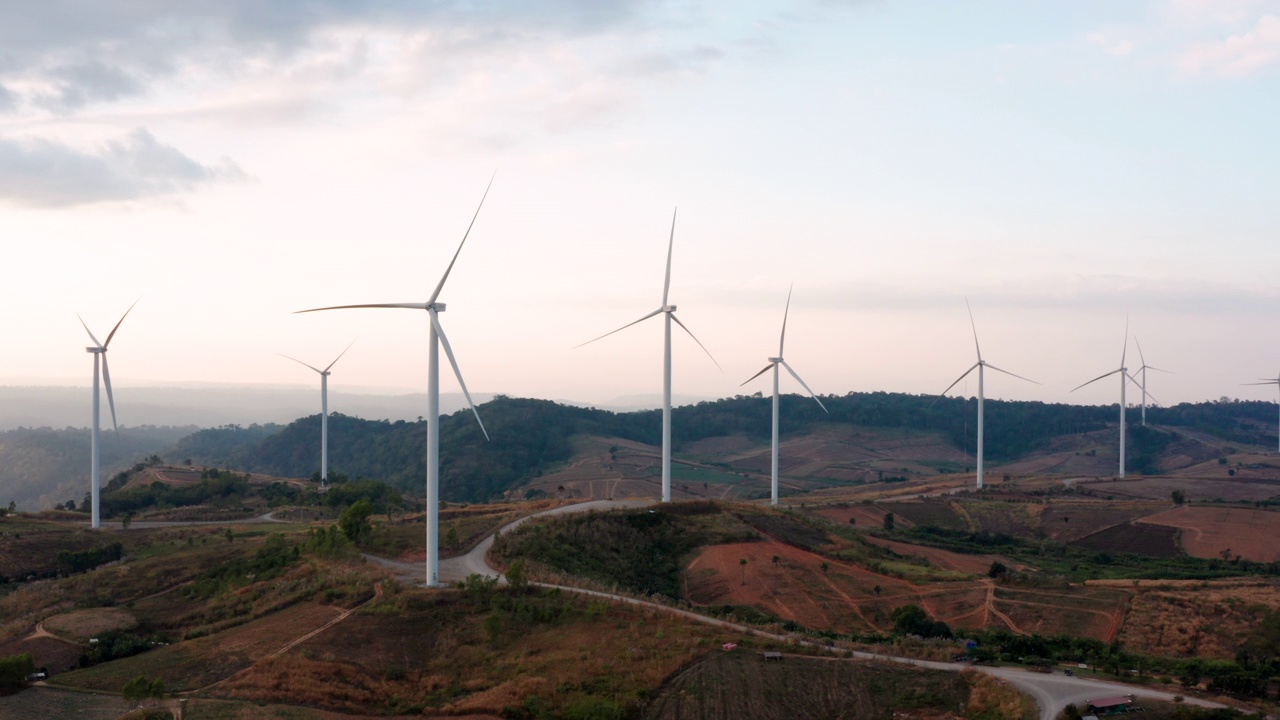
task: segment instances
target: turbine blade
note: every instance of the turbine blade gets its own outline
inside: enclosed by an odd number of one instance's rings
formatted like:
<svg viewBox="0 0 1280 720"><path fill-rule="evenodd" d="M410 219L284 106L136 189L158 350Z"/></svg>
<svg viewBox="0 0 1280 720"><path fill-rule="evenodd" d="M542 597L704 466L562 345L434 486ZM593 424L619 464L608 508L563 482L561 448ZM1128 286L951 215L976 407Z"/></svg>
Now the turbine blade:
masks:
<svg viewBox="0 0 1280 720"><path fill-rule="evenodd" d="M112 329L102 347L106 350L119 327L132 309L137 304L138 300L135 301Z"/></svg>
<svg viewBox="0 0 1280 720"><path fill-rule="evenodd" d="M1144 364L1145 369L1153 370L1169 374L1177 374L1172 371L1170 371L1159 368L1153 366L1149 366Z"/></svg>
<svg viewBox="0 0 1280 720"><path fill-rule="evenodd" d="M995 366L989 363L985 363L986 367L997 371L1034 384L1040 385L1040 383L1030 379L1002 369Z"/></svg>
<svg viewBox="0 0 1280 720"><path fill-rule="evenodd" d="M101 348L103 344L97 340L97 339L89 329L87 325L81 316L77 312L77 318L81 321L82 325L95 345Z"/></svg>
<svg viewBox="0 0 1280 720"><path fill-rule="evenodd" d="M487 441L490 439L466 386L448 340L436 316L432 312L431 321L435 328L443 348L466 399Z"/></svg>
<svg viewBox="0 0 1280 720"><path fill-rule="evenodd" d="M320 311L343 309L386 308L413 309L423 310L427 309L428 304L424 303L384 303L382 304L361 304L353 305L333 306L296 311L292 314L299 314Z"/></svg>
<svg viewBox="0 0 1280 720"><path fill-rule="evenodd" d="M1147 367L1145 362L1145 358L1142 351L1138 338L1135 335L1135 344L1139 352L1140 357L1140 361L1143 367Z"/></svg>
<svg viewBox="0 0 1280 720"><path fill-rule="evenodd" d="M1122 371L1119 369L1117 369L1100 376L1078 386L1069 392L1073 392L1087 385L1115 374Z"/></svg>
<svg viewBox="0 0 1280 720"><path fill-rule="evenodd" d="M324 372L326 372L333 367L350 348L354 344L355 340L353 340L339 355L338 357L325 368Z"/></svg>
<svg viewBox="0 0 1280 720"><path fill-rule="evenodd" d="M1280 385L1280 380L1271 380L1263 382L1258 382L1242 383L1242 385L1254 386L1261 385Z"/></svg>
<svg viewBox="0 0 1280 720"><path fill-rule="evenodd" d="M776 363L771 362L767 365L760 371L747 380L740 384L740 387L745 385L758 377L768 371L774 367Z"/></svg>
<svg viewBox="0 0 1280 720"><path fill-rule="evenodd" d="M1121 369L1125 367L1125 361L1127 354L1128 335L1129 323L1129 317L1126 313L1125 338L1125 342L1122 351L1122 360L1120 365Z"/></svg>
<svg viewBox="0 0 1280 720"><path fill-rule="evenodd" d="M793 285L789 289L786 304L784 311L784 318L780 337L779 352L779 357L783 357L783 351L785 340L785 335L787 320L789 313L789 303L792 295Z"/></svg>
<svg viewBox="0 0 1280 720"><path fill-rule="evenodd" d="M644 316L637 320L627 324L615 330L578 345L573 348L576 349L595 342L641 322L662 313L661 309L652 312Z"/></svg>
<svg viewBox="0 0 1280 720"><path fill-rule="evenodd" d="M669 245L666 266L663 295L662 304L664 307L668 305L668 300L671 275L671 269L674 235L674 231L678 207L673 212L673 217L669 241Z"/></svg>
<svg viewBox="0 0 1280 720"><path fill-rule="evenodd" d="M459 246L440 280L430 298L428 304L435 303L455 263L481 209L488 192L496 175L496 170L488 184L480 202Z"/></svg>
<svg viewBox="0 0 1280 720"><path fill-rule="evenodd" d="M280 356L298 363L315 371L319 373L323 374L323 371L300 360L287 355L280 353L276 353Z"/></svg>
<svg viewBox="0 0 1280 720"><path fill-rule="evenodd" d="M709 351L679 319L674 313L671 313L671 319L685 331L703 350L721 372L723 373L723 369L711 354Z"/></svg>
<svg viewBox="0 0 1280 720"><path fill-rule="evenodd" d="M971 329L972 327L975 343L975 348L977 353L978 361L982 360L976 327L971 307L966 296L965 300L971 322Z"/></svg>
<svg viewBox="0 0 1280 720"><path fill-rule="evenodd" d="M791 367L782 359L781 364L800 384L820 406L823 410L829 414L829 412L818 397Z"/></svg>
<svg viewBox="0 0 1280 720"><path fill-rule="evenodd" d="M104 351L102 354L102 364L103 378L113 423L113 428L118 434L118 428L114 404L108 364L107 359L107 355Z"/></svg>
<svg viewBox="0 0 1280 720"><path fill-rule="evenodd" d="M968 369L941 393L939 393L938 398L944 397L947 393L969 374L975 369L979 367L979 363L976 363ZM934 403L937 399L936 397Z"/></svg>

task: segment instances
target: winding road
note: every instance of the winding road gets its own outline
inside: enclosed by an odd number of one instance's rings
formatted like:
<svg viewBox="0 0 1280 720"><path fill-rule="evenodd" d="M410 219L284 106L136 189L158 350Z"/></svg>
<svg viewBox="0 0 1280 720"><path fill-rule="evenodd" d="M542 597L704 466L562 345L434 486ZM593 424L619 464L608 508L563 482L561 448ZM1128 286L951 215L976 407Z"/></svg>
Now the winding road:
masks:
<svg viewBox="0 0 1280 720"><path fill-rule="evenodd" d="M1096 698L1131 694L1140 700L1147 697L1172 702L1176 694L1143 686L1063 674L1034 672L1012 667L977 666L964 663L928 661L868 652L854 652L854 658L888 661L933 669L957 672L970 668L999 678L1034 698L1040 709L1040 720L1054 720L1058 712L1069 703L1081 703ZM660 610L695 621L783 642L795 642L794 638L772 633L688 611L625 596L558 585L534 583L543 586ZM501 574L488 564L486 557L494 542L492 534L465 554L441 561L440 577L443 582L459 582L472 574L501 579ZM506 533L535 517L623 508L637 508L655 504L649 500L597 500L556 508L524 517L501 528L499 532ZM420 563L403 563L366 554L368 559L390 570L404 581L416 584L425 583L425 566ZM1226 707L1222 704L1186 696L1185 703L1205 707ZM801 645L844 652L838 648L810 641L798 641Z"/></svg>

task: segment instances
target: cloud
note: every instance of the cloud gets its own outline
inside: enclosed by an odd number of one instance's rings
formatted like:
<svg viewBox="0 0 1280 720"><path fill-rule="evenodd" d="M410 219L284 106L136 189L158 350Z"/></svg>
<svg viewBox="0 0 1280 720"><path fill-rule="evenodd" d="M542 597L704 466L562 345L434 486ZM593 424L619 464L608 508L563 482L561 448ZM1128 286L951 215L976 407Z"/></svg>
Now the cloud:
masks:
<svg viewBox="0 0 1280 720"><path fill-rule="evenodd" d="M108 142L93 152L87 152L47 139L12 140L0 138L0 200L19 205L42 207L64 207L103 202L129 201L184 192L212 183L244 180L245 174L233 163L227 159L215 165L205 165L158 141L144 129L138 129L122 139Z"/></svg>
<svg viewBox="0 0 1280 720"><path fill-rule="evenodd" d="M1130 55L1133 51L1135 46L1133 41L1125 37L1121 37L1111 31L1097 31L1086 34L1085 40L1101 48L1103 52L1113 56L1122 57Z"/></svg>
<svg viewBox="0 0 1280 720"><path fill-rule="evenodd" d="M1248 31L1233 35L1221 41L1195 44L1179 58L1178 65L1184 72L1194 75L1210 73L1225 77L1236 77L1256 72L1280 62L1280 16L1267 14L1260 17L1254 26Z"/></svg>
<svg viewBox="0 0 1280 720"><path fill-rule="evenodd" d="M161 0L140 0L124 3L48 0L38 3L0 3L0 77L34 104L61 112L147 93L150 83L185 72L201 75L224 73L233 76L255 68L283 64L307 50L326 31L346 27L409 33L424 29L460 32L489 45L502 45L519 36L571 37L619 27L635 17L648 0L551 0L535 3L507 0L485 3L450 0L439 2L352 0L312 0L308 2L262 2L255 0L174 3Z"/></svg>

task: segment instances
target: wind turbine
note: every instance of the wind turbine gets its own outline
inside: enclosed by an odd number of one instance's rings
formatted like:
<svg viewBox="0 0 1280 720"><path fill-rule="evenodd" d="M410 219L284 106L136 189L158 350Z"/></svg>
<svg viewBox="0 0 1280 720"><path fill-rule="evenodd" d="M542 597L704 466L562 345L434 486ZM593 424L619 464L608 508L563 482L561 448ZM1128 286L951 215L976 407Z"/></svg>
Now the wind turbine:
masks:
<svg viewBox="0 0 1280 720"><path fill-rule="evenodd" d="M1261 379L1262 382L1245 383L1245 385L1276 385L1278 390L1280 390L1280 373L1275 379ZM1280 441L1278 441L1278 452L1280 452Z"/></svg>
<svg viewBox="0 0 1280 720"><path fill-rule="evenodd" d="M966 307L969 313L975 344L977 362L966 371L941 393L939 397L943 396L976 369L978 370L977 444L976 451L976 487L981 490L984 486L984 381L985 369L988 368L1036 384L1040 383L1001 369L987 362L982 358L971 307L966 297Z"/></svg>
<svg viewBox="0 0 1280 720"><path fill-rule="evenodd" d="M92 426L91 435L91 527L95 529L100 528L100 406L99 380L100 374L105 387L113 423L113 429L118 433L118 429L106 352L116 332L137 301L134 302L112 329L105 342L99 342L90 330L81 316L77 316L94 344L85 351L94 355L94 361Z"/></svg>
<svg viewBox="0 0 1280 720"><path fill-rule="evenodd" d="M786 323L789 312L789 302L791 298L791 290L789 289L780 338L778 357L768 358L769 362L764 368L739 386L745 385L771 369L773 370L772 423L771 493L771 505L777 505L779 493L779 366L784 367L811 396L825 412L830 413L813 392L794 370L784 360L783 351Z"/></svg>
<svg viewBox="0 0 1280 720"><path fill-rule="evenodd" d="M1072 392L1092 383L1118 373L1121 375L1120 394L1119 463L1118 478L1125 478L1126 427L1125 423L1126 405L1126 387L1128 382L1139 384L1128 372L1125 362L1127 354L1128 322L1126 319L1125 342L1120 367L1074 388Z"/></svg>
<svg viewBox="0 0 1280 720"><path fill-rule="evenodd" d="M1143 364L1139 369L1141 376L1140 386L1142 391L1141 423L1144 428L1146 425L1146 420L1147 400L1149 396L1154 401L1155 397L1149 394L1146 388L1146 373L1147 369L1168 373L1172 372L1147 365L1141 349L1140 343L1135 336L1135 343L1140 354L1140 360Z"/></svg>
<svg viewBox="0 0 1280 720"><path fill-rule="evenodd" d="M426 303L391 303L336 306L297 311L301 313L341 309L390 308L425 310L429 318L429 336L427 438L427 474L426 583L428 587L437 587L439 583L438 531L439 515L439 349L441 344L468 403L486 439L489 438L463 379L453 352L438 318L438 314L446 310L446 303L436 302L467 239L492 184L492 177L456 252Z"/></svg>
<svg viewBox="0 0 1280 720"><path fill-rule="evenodd" d="M706 348L674 314L677 307L668 303L671 274L671 264L676 215L674 211L670 235L662 300L662 306L639 319L575 347L582 347L660 314L664 314L664 365L662 447L662 502L671 502L671 382L672 370L671 337L671 325L673 321L688 333L704 351L716 366L720 368L718 363Z"/></svg>
<svg viewBox="0 0 1280 720"><path fill-rule="evenodd" d="M352 345L355 341L339 354L335 360L322 370L295 358L281 354L281 356L294 361L317 372L321 378L321 471L321 479L322 487L327 486L327 421L328 417L327 406L327 379L330 374L330 370Z"/></svg>

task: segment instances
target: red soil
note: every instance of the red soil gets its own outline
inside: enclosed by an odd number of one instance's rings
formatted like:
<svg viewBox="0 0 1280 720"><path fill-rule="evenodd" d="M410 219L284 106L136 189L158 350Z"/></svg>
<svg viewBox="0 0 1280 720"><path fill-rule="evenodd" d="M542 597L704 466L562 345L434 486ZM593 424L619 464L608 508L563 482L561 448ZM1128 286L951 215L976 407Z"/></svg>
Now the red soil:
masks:
<svg viewBox="0 0 1280 720"><path fill-rule="evenodd" d="M872 505L863 505L859 504L846 507L831 507L818 510L816 514L841 524L848 524L851 517L855 520L855 527L862 528L881 528L887 511ZM905 528L913 525L910 521L895 514L895 524Z"/></svg>
<svg viewBox="0 0 1280 720"><path fill-rule="evenodd" d="M1187 553L1195 557L1208 558L1221 557L1227 554L1258 562L1272 562L1280 560L1280 547L1274 540L1280 536L1280 512L1235 508L1199 507L1184 506L1146 517L1137 522L1161 525L1182 529L1182 544Z"/></svg>

